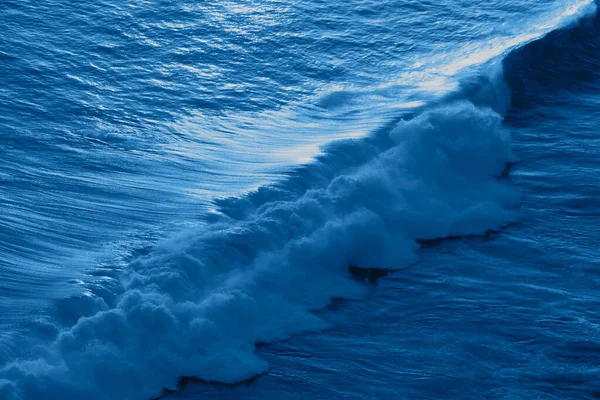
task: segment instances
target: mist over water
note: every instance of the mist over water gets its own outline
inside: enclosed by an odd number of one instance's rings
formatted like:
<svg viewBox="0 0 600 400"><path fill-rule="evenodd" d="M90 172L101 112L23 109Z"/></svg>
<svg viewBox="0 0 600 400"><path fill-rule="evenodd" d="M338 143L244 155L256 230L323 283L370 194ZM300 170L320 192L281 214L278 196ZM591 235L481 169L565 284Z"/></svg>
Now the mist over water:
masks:
<svg viewBox="0 0 600 400"><path fill-rule="evenodd" d="M386 398L391 397L584 398L597 394L595 293L598 280L596 155L597 25L596 4L589 0L452 2L383 1L346 3L265 1L196 3L151 1L128 4L52 1L0 2L0 19L7 33L0 38L0 206L0 397L10 399L150 399L177 388L165 398L248 397ZM180 377L195 377L201 381L181 388ZM250 386L222 386L258 377ZM451 369L450 359L465 367Z"/></svg>

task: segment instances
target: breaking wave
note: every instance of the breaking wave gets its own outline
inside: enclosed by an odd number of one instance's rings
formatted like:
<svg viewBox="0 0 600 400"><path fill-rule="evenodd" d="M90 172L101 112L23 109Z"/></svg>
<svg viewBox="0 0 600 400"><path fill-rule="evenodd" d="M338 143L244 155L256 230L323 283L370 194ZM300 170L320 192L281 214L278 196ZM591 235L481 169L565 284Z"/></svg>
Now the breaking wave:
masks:
<svg viewBox="0 0 600 400"><path fill-rule="evenodd" d="M327 328L327 324L310 311L326 306L335 297L358 299L366 288L351 277L348 267L399 269L418 261L419 240L483 234L516 220L520 196L505 178L506 166L516 160L511 150L510 133L502 126L503 114L511 99L498 62L486 66L487 73L464 81L459 90L434 103L417 109L367 138L331 144L323 156L279 184L263 188L244 197L219 201L219 212L205 216L206 224L174 235L131 262L121 277L119 295L90 295L68 300L68 316L35 321L30 329L37 334L25 351L0 369L0 397L6 399L146 399L158 396L164 388L175 388L180 376L193 376L208 381L234 383L264 372L268 365L255 354L255 344L283 339L290 335ZM499 57L590 11L594 3L580 2L580 7L544 29L489 55Z"/></svg>

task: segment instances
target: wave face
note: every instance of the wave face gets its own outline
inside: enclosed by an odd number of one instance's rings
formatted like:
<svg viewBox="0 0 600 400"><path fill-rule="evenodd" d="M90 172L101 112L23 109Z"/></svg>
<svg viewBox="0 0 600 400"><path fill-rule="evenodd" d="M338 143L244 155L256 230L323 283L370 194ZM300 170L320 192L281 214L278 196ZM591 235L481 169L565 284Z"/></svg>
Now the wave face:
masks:
<svg viewBox="0 0 600 400"><path fill-rule="evenodd" d="M3 21L13 35L0 46L1 102L8 111L1 117L3 162L1 166L3 216L0 221L3 309L0 320L5 329L0 356L0 397L10 399L149 399L177 386L180 376L193 376L208 382L234 383L267 371L267 363L255 352L255 345L329 327L316 313L334 298L361 299L367 289L349 273L349 266L398 270L417 263L420 242L434 239L485 234L517 220L521 195L506 179L507 165L517 161L503 118L511 105L510 88L528 82L514 68L530 68L526 58L561 30L596 12L592 1L510 2L495 1L474 5L459 1L428 6L412 1L383 1L376 5L284 4L275 1L196 5L173 3L72 5L4 2ZM521 97L512 107L527 107Z"/></svg>

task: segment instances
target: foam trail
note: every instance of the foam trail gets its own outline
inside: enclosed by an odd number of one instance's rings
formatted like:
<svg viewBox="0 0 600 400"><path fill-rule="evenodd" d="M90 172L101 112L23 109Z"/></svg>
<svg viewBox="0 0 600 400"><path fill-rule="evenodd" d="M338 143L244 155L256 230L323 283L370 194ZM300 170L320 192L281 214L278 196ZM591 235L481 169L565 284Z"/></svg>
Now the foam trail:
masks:
<svg viewBox="0 0 600 400"><path fill-rule="evenodd" d="M0 398L14 400L38 399L139 400L155 397L165 388L175 388L180 376L194 376L208 381L237 382L265 371L267 364L254 353L255 343L275 341L300 332L323 329L327 325L310 311L325 306L332 297L359 298L364 287L349 277L348 265L394 269L409 265L417 260L418 240L485 233L515 220L519 194L500 177L507 163L514 161L509 133L503 128L497 100L504 92L502 82L493 80L493 85L477 95L477 102L459 98L420 112L415 118L400 121L393 129L370 139L339 144L331 148L328 157L311 165L286 183L260 190L244 199L230 202L226 213L200 228L182 232L133 262L122 279L123 292L116 300L88 296L79 313L84 315L68 328L46 320L37 327L47 342L0 369Z"/></svg>

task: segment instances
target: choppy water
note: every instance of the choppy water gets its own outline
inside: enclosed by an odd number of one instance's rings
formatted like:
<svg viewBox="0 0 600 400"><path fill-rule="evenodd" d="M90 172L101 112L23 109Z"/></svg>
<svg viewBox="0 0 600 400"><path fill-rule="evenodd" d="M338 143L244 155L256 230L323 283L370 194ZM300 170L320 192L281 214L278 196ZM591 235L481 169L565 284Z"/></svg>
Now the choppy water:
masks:
<svg viewBox="0 0 600 400"><path fill-rule="evenodd" d="M600 396L599 272L600 252L598 165L600 25L592 0L517 1L429 1L329 2L241 1L219 2L148 1L132 3L0 0L0 365L0 397L10 399L151 399L170 389L165 398L585 398Z"/></svg>

